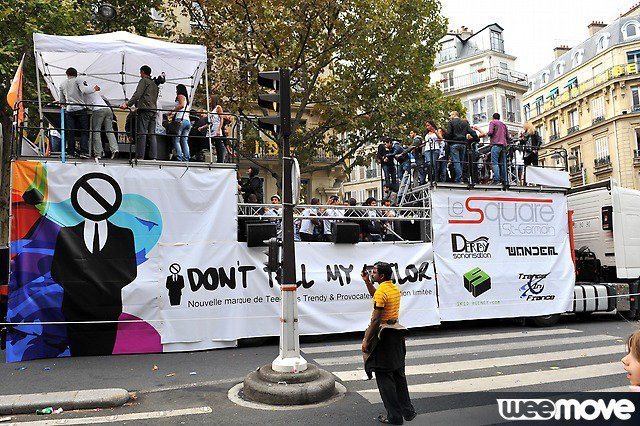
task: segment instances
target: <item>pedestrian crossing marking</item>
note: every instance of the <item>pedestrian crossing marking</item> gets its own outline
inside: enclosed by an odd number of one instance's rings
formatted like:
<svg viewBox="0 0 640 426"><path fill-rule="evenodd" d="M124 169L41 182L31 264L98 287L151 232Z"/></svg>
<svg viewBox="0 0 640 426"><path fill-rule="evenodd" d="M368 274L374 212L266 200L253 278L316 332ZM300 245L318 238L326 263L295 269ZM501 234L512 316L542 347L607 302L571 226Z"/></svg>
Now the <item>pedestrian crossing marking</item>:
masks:
<svg viewBox="0 0 640 426"><path fill-rule="evenodd" d="M407 352L406 359L420 359L454 355L471 354L523 349L537 348L568 345L575 344L600 342L619 339L619 337L607 335L594 335L590 336L571 337L548 339L532 341L519 341L504 343L500 343L482 346L473 346L442 348L436 349L415 350ZM362 363L362 354L350 356L330 357L326 358L318 357L314 359L316 363L326 366L352 364L357 364Z"/></svg>
<svg viewBox="0 0 640 426"><path fill-rule="evenodd" d="M530 354L472 360L474 362L453 364L449 363L445 363L422 365L406 365L405 372L407 376L432 374L478 370L488 368L533 364L540 363L606 355L620 354L624 353L624 347L621 345L606 346L584 349L561 351L535 354L535 357ZM366 376L363 369L358 370L342 371L332 373L342 381L349 381L364 380Z"/></svg>
<svg viewBox="0 0 640 426"><path fill-rule="evenodd" d="M408 338L406 343L408 347L433 345L444 344L487 341L499 339L509 339L533 337L552 335L555 336L582 333L580 330L566 329L548 330L539 330L499 333L495 333L465 336L435 337L430 338L414 339ZM352 344L325 346L312 346L300 348L307 354L318 354L357 350L361 350L361 344Z"/></svg>
<svg viewBox="0 0 640 426"><path fill-rule="evenodd" d="M538 385L583 379L589 379L619 374L624 374L620 361L604 364L573 367L555 370L548 370L524 373L449 381L409 385L409 391L413 399L418 399L422 397L438 394L478 392L494 391L509 388L520 388L526 386ZM374 388L356 392L372 403L381 403L378 389Z"/></svg>

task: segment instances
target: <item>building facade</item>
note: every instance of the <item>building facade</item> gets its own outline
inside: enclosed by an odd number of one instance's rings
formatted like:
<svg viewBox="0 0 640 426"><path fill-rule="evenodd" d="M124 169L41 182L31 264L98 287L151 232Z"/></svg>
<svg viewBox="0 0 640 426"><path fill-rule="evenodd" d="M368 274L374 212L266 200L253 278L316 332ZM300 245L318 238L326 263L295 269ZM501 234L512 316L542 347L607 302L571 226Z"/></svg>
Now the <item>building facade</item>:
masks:
<svg viewBox="0 0 640 426"><path fill-rule="evenodd" d="M566 161L573 186L615 178L624 187L640 189L640 19L638 8L634 8L610 24L595 22L589 25L589 38L572 48L563 46L555 49L556 59L530 78L528 91L525 95L523 109L525 119L531 121L541 134L544 146L551 148L565 148L568 154L567 159L562 159L557 156L540 159L544 165L563 166L562 162Z"/></svg>
<svg viewBox="0 0 640 426"><path fill-rule="evenodd" d="M441 47L436 61L436 65L431 75L431 81L439 86L446 95L459 98L467 112L466 116L470 123L479 127L486 132L494 112L498 112L510 131L514 134L520 132L522 123L521 107L522 97L527 89L527 76L515 70L516 57L506 53L503 35L503 28L493 23L474 33L466 27L448 33L440 42Z"/></svg>

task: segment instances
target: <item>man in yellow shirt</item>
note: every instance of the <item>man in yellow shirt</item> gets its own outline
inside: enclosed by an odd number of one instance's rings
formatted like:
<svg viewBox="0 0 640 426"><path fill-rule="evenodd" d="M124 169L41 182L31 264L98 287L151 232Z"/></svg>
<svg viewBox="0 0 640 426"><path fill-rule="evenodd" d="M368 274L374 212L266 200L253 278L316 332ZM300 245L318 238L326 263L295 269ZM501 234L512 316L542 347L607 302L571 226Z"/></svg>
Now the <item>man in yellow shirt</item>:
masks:
<svg viewBox="0 0 640 426"><path fill-rule="evenodd" d="M400 325L398 321L401 293L397 285L392 282L392 269L389 263L379 262L374 265L372 277L365 269L362 273L362 277L373 300L373 311L370 324L365 333L362 347L367 375L371 378L371 372L375 373L376 381L382 400L387 411L387 417L381 414L376 419L382 423L403 425L403 419L409 421L416 417L416 413L410 399L405 373L405 362L406 348L404 334L405 328ZM379 284L377 290L373 285L372 281Z"/></svg>

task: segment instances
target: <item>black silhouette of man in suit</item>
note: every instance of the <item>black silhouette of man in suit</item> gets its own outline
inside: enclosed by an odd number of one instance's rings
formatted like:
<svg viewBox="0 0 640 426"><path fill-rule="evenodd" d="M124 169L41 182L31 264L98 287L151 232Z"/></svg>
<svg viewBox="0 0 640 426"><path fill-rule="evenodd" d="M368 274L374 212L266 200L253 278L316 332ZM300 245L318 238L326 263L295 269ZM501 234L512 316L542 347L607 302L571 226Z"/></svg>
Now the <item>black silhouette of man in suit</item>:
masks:
<svg viewBox="0 0 640 426"><path fill-rule="evenodd" d="M117 226L106 220L118 210L122 200L121 190L114 178L101 173L89 173L80 178L74 185L71 194L71 201L75 210L87 220L74 226L61 228L57 237L51 270L52 279L63 287L62 313L67 323L67 330L70 352L72 356L112 354L116 339L118 325L117 321L122 312L122 289L137 277L137 269L134 236L130 229ZM95 189L96 183L100 183L103 190L105 186L100 180L105 181L112 187L101 194ZM80 201L77 193L81 190L85 191ZM93 323L93 321L111 321L104 323ZM89 322L85 324L73 322Z"/></svg>
<svg viewBox="0 0 640 426"><path fill-rule="evenodd" d="M168 291L170 303L171 306L176 306L180 305L182 293L182 290L185 286L184 281L184 277L181 275L179 275L181 268L177 263L173 263L169 268L170 275L166 278L166 287Z"/></svg>

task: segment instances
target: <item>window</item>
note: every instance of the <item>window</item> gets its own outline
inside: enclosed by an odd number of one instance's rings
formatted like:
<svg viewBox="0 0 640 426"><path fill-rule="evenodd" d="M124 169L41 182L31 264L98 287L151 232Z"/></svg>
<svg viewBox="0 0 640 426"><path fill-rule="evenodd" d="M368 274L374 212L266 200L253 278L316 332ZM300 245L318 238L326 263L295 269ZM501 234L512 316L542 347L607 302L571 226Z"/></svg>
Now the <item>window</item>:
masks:
<svg viewBox="0 0 640 426"><path fill-rule="evenodd" d="M555 66L555 77L557 77L563 74L564 70L564 62L558 62Z"/></svg>
<svg viewBox="0 0 640 426"><path fill-rule="evenodd" d="M572 59L572 68L574 68L578 66L582 63L584 53L584 49L579 49L573 54Z"/></svg>
<svg viewBox="0 0 640 426"><path fill-rule="evenodd" d="M152 8L151 9L151 17L154 23L157 27L163 27L165 21L163 16L156 9Z"/></svg>
<svg viewBox="0 0 640 426"><path fill-rule="evenodd" d="M538 97L535 102L536 104L536 113L537 115L541 114L544 110L544 104L543 97Z"/></svg>
<svg viewBox="0 0 640 426"><path fill-rule="evenodd" d="M579 114L577 109L574 109L569 112L569 125L568 134L571 134L579 130Z"/></svg>
<svg viewBox="0 0 640 426"><path fill-rule="evenodd" d="M640 68L640 50L635 50L637 51L627 52L627 58L628 64L634 64L637 66L636 67Z"/></svg>
<svg viewBox="0 0 640 426"><path fill-rule="evenodd" d="M441 75L441 86L443 91L449 91L454 89L454 82L453 71L446 71L448 72L443 72Z"/></svg>
<svg viewBox="0 0 640 426"><path fill-rule="evenodd" d="M475 124L487 122L487 117L486 100L483 96L482 98L475 99L471 101L473 114L472 119L473 124Z"/></svg>
<svg viewBox="0 0 640 426"><path fill-rule="evenodd" d="M599 53L603 51L608 48L610 35L607 33L603 33L600 37L597 42L597 53Z"/></svg>
<svg viewBox="0 0 640 426"><path fill-rule="evenodd" d="M477 71L484 68L484 63L482 62L478 62L480 63L471 64L470 66L470 70L472 82L474 84L476 84L482 81L482 77L481 72Z"/></svg>
<svg viewBox="0 0 640 426"><path fill-rule="evenodd" d="M491 43L491 50L498 51L496 52L504 53L504 42L503 38L502 33L495 31L491 31L490 39Z"/></svg>
<svg viewBox="0 0 640 426"><path fill-rule="evenodd" d="M444 62L453 60L457 58L456 46L455 45L455 41L456 40L453 39L444 41L441 45L440 58L440 62Z"/></svg>
<svg viewBox="0 0 640 426"><path fill-rule="evenodd" d="M544 71L541 76L541 81L542 85L547 84L549 81L549 73L548 71Z"/></svg>
<svg viewBox="0 0 640 426"><path fill-rule="evenodd" d="M592 75L594 78L602 74L604 69L603 68L603 64L601 63L593 67L592 68Z"/></svg>
<svg viewBox="0 0 640 426"><path fill-rule="evenodd" d="M640 156L640 128L636 128L635 131L635 141L634 158L639 158Z"/></svg>
<svg viewBox="0 0 640 426"><path fill-rule="evenodd" d="M533 81L529 81L528 84L528 89L529 91L533 91L534 89L534 83Z"/></svg>
<svg viewBox="0 0 640 426"><path fill-rule="evenodd" d="M545 136L544 127L543 125L540 125L536 127L536 131L540 137L540 140L543 141L545 140Z"/></svg>
<svg viewBox="0 0 640 426"><path fill-rule="evenodd" d="M554 140L558 139L559 135L558 119L556 118L555 118L550 121L550 131L551 133L549 139L550 142Z"/></svg>
<svg viewBox="0 0 640 426"><path fill-rule="evenodd" d="M524 114L524 119L525 121L529 121L531 117L530 105L529 104L525 104L523 108Z"/></svg>
<svg viewBox="0 0 640 426"><path fill-rule="evenodd" d="M571 174L577 174L582 172L582 160L580 146L571 148L569 157L570 164L573 163L573 165L570 165L570 170L569 170Z"/></svg>
<svg viewBox="0 0 640 426"><path fill-rule="evenodd" d="M499 64L501 69L504 70L508 70L509 68L508 69L508 64L504 62L500 62Z"/></svg>
<svg viewBox="0 0 640 426"><path fill-rule="evenodd" d="M640 86L635 86L631 88L632 98L632 112L636 112L640 111Z"/></svg>
<svg viewBox="0 0 640 426"><path fill-rule="evenodd" d="M519 111L518 102L514 96L507 95L502 97L502 116L503 120L508 122L515 123L520 123L520 115Z"/></svg>
<svg viewBox="0 0 640 426"><path fill-rule="evenodd" d="M199 1L191 1L191 9L189 10L190 16L190 25L192 31L196 31L210 28L206 23L207 22L206 15Z"/></svg>
<svg viewBox="0 0 640 426"><path fill-rule="evenodd" d="M605 160L609 158L608 135L603 135L595 138L596 154L596 160Z"/></svg>
<svg viewBox="0 0 640 426"><path fill-rule="evenodd" d="M591 108L592 118L594 124L600 121L604 120L605 116L604 103L604 96L600 96L592 100Z"/></svg>
<svg viewBox="0 0 640 426"><path fill-rule="evenodd" d="M638 36L640 24L636 21L628 21L622 28L622 32L624 40Z"/></svg>

